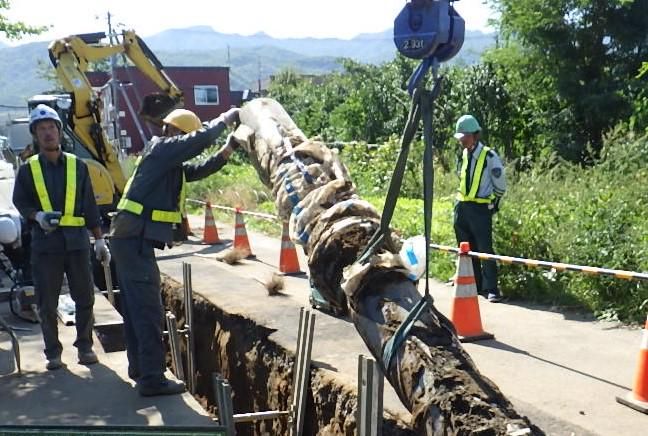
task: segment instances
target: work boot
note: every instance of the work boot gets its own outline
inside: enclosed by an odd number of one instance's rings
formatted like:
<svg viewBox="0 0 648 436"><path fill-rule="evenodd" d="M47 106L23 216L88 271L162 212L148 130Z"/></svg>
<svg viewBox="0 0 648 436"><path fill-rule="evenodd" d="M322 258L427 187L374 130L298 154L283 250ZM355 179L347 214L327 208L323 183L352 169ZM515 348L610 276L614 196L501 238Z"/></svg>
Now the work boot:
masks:
<svg viewBox="0 0 648 436"><path fill-rule="evenodd" d="M498 293L490 292L489 291L487 298L488 301L492 303L497 303L501 302L502 298L501 297Z"/></svg>
<svg viewBox="0 0 648 436"><path fill-rule="evenodd" d="M60 356L59 356L52 358L48 359L48 361L46 365L46 369L49 370L55 370L60 369L63 365L63 363Z"/></svg>
<svg viewBox="0 0 648 436"><path fill-rule="evenodd" d="M178 394L185 392L185 384L180 381L175 381L166 379L159 383L150 385L138 383L137 387L139 395L147 397L150 396L171 395Z"/></svg>
<svg viewBox="0 0 648 436"><path fill-rule="evenodd" d="M98 362L98 358L95 352L91 349L87 351L80 351L79 349L78 356L78 360L79 364L86 365L90 365L94 364Z"/></svg>

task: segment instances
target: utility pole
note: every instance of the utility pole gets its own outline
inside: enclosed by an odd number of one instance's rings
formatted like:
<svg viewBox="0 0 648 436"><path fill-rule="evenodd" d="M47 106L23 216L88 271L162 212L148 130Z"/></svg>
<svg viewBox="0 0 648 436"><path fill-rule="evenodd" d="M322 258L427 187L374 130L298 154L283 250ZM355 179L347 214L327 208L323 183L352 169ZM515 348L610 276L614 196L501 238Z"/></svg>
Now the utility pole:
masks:
<svg viewBox="0 0 648 436"><path fill-rule="evenodd" d="M120 120L120 114L118 100L118 95L120 83L116 76L117 58L115 54L110 57L111 73L110 85L113 109L113 115L112 119L114 130L114 137L117 141L119 149L121 153L122 147ZM111 20L112 16L109 10L107 13L108 33L110 44L112 45L117 43L117 38L113 31Z"/></svg>
<svg viewBox="0 0 648 436"><path fill-rule="evenodd" d="M261 70L262 72L261 61L260 56L258 56L258 79L257 83L258 87L258 93L260 97L261 95Z"/></svg>

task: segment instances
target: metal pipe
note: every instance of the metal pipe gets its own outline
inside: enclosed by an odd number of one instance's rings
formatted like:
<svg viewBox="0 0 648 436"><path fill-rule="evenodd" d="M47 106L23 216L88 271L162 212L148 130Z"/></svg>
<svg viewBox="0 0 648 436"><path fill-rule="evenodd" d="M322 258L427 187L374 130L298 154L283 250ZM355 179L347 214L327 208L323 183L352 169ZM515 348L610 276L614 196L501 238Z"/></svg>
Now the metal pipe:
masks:
<svg viewBox="0 0 648 436"><path fill-rule="evenodd" d="M256 412L237 414L233 414L233 419L234 423L251 422L266 420L270 420L290 415L288 411L263 411L261 412Z"/></svg>

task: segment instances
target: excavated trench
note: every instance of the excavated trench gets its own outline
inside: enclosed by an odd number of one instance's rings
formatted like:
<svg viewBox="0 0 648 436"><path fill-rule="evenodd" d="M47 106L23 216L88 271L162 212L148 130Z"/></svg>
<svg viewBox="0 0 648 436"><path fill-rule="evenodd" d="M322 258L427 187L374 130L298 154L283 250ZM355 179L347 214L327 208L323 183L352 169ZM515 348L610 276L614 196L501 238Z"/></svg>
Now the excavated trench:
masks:
<svg viewBox="0 0 648 436"><path fill-rule="evenodd" d="M288 410L291 398L295 353L275 343L270 336L274 331L245 317L229 314L198 294L194 294L194 320L195 342L196 391L195 396L205 409L216 415L215 401L211 378L212 373L217 372L227 379L232 387L234 413L273 410ZM332 377L329 372L311 364L303 435L354 435L356 430L356 416L357 395L355 390ZM181 284L163 274L162 295L166 308L176 315L179 325L184 325L184 310ZM286 418L269 421L237 424L237 435L288 435L288 424ZM383 434L396 436L415 435L415 431L401 419L385 414L383 421Z"/></svg>

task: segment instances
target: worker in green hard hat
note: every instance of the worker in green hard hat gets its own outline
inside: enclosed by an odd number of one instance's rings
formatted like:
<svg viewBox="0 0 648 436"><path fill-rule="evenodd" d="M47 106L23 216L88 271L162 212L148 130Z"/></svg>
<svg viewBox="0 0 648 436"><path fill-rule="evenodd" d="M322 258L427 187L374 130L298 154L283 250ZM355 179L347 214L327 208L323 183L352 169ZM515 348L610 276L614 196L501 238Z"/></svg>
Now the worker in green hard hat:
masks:
<svg viewBox="0 0 648 436"><path fill-rule="evenodd" d="M501 199L506 190L506 181L504 168L501 160L495 151L481 143L480 138L482 127L473 115L463 115L457 120L454 137L461 143L463 149L459 173L460 181L454 213L454 226L457 242L469 242L472 251L493 254L492 221L493 216L499 209ZM473 257L472 259L478 292L494 303L501 301L501 295L498 287L496 262L492 260L483 260Z"/></svg>

